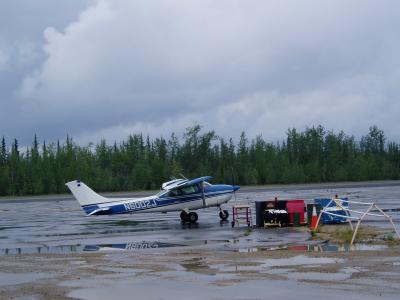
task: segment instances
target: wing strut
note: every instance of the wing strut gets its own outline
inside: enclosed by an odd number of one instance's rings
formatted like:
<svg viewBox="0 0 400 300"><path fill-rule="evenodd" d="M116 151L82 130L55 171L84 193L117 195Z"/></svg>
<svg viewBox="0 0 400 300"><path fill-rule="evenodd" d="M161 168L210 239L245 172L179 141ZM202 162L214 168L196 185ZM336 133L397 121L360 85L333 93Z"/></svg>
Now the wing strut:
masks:
<svg viewBox="0 0 400 300"><path fill-rule="evenodd" d="M203 208L207 207L206 206L205 196L204 189L204 185L202 181L201 183L202 198L203 202Z"/></svg>

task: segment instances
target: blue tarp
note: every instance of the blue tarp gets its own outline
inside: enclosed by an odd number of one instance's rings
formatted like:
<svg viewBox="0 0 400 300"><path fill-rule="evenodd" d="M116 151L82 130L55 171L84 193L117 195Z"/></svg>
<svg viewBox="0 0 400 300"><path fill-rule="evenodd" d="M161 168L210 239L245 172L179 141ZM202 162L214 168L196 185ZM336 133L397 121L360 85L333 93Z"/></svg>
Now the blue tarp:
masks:
<svg viewBox="0 0 400 300"><path fill-rule="evenodd" d="M323 214L321 218L323 224L331 224L345 222L347 218L343 218L338 216L334 216L327 214ZM347 213L349 216L349 213L340 208L334 201L332 201L329 206L329 208L325 210L327 211L339 215L347 216ZM330 198L316 198L313 203L321 205L322 209L326 207L332 199ZM348 202L341 202L342 207L348 208ZM346 198L340 198L338 199L344 200L348 200L347 196Z"/></svg>

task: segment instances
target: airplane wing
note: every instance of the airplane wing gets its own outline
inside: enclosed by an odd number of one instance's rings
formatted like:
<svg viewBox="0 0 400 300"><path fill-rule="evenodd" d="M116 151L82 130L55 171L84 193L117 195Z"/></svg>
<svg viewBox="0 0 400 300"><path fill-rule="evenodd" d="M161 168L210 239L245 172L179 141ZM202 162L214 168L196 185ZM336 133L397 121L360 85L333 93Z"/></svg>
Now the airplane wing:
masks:
<svg viewBox="0 0 400 300"><path fill-rule="evenodd" d="M199 178L198 178L191 180L190 180L186 182L182 185L180 186L187 186L197 184L202 182L207 181L213 178L212 176L204 176Z"/></svg>
<svg viewBox="0 0 400 300"><path fill-rule="evenodd" d="M212 176L204 176L202 177L190 180L186 180L179 182L176 183L178 184L173 184L164 188L167 190L171 190L176 189L178 188L192 185L197 184L202 182L207 181L213 178Z"/></svg>

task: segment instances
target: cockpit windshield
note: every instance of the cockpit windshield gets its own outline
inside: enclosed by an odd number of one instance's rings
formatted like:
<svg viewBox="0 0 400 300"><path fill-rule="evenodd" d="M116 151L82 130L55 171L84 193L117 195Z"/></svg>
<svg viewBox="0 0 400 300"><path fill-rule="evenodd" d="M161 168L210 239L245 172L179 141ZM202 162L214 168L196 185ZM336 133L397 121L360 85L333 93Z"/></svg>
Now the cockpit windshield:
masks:
<svg viewBox="0 0 400 300"><path fill-rule="evenodd" d="M161 190L155 195L158 197L159 197L169 192L167 191L169 190Z"/></svg>

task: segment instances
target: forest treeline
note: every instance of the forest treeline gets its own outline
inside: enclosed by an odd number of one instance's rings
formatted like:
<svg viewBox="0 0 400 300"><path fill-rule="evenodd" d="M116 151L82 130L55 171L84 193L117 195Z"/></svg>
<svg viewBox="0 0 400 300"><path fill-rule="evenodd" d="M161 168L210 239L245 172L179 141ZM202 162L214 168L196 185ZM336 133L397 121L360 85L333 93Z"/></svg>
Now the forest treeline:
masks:
<svg viewBox="0 0 400 300"><path fill-rule="evenodd" d="M66 193L65 182L79 178L97 191L121 191L143 189L158 189L163 182L183 174L187 177L195 177L212 174L214 182L233 183L243 185L252 184L293 183L400 179L400 144L386 140L384 132L375 126L370 127L369 132L359 140L342 132L336 133L325 130L322 126L312 127L300 132L293 128L287 131L285 140L278 143L269 142L258 136L250 141L243 131L238 142L220 137L213 131L203 132L200 125L187 128L181 140L174 133L168 139L160 138L151 139L140 134L132 134L125 141L108 145L104 139L98 145L79 146L68 135L65 141L46 144L45 142L39 143L35 135L32 145L21 150L16 139L8 146L3 136L0 147L0 195L31 195L61 193Z"/></svg>

